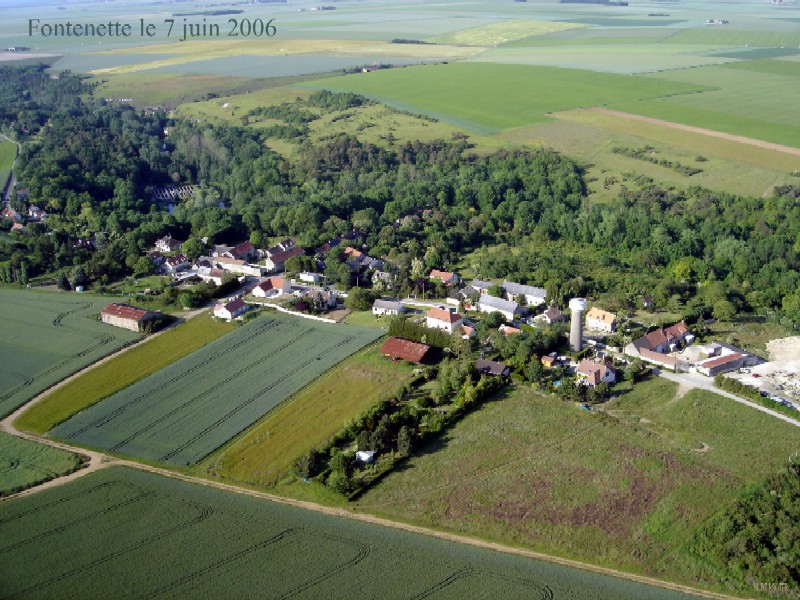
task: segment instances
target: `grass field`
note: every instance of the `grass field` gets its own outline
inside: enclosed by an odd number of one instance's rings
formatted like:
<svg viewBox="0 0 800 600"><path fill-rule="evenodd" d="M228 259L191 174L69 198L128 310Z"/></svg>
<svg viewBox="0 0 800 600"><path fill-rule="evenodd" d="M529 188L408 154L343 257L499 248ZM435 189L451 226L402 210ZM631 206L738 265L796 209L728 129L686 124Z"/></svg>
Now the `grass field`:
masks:
<svg viewBox="0 0 800 600"><path fill-rule="evenodd" d="M77 455L10 435L5 433L0 433L0 497L6 496L18 492L54 478L77 470L82 465L81 458Z"/></svg>
<svg viewBox="0 0 800 600"><path fill-rule="evenodd" d="M112 596L155 599L258 598L427 598L442 600L461 598L596 600L635 598L642 600L676 600L693 596L525 558L323 514L115 466L63 486L0 505L0 586L5 598L72 598L88 600Z"/></svg>
<svg viewBox="0 0 800 600"><path fill-rule="evenodd" d="M711 393L694 391L678 399L674 383L656 379L643 383L594 414L579 410L576 406L520 388L465 418L454 430L413 459L413 467L393 473L358 501L359 509L391 518L509 543L524 545L551 553L677 581L714 587L715 582L696 580L691 557L682 554L685 543L703 521L735 498L742 488L780 469L800 446L798 429Z"/></svg>
<svg viewBox="0 0 800 600"><path fill-rule="evenodd" d="M318 323L309 320L276 315L257 318L228 335L179 360L81 412L52 430L53 436L123 454L180 465L187 465L198 461L253 424L295 392L344 358L379 337L380 333L370 329Z"/></svg>
<svg viewBox="0 0 800 600"><path fill-rule="evenodd" d="M16 144L10 141L0 139L0 193L4 192L8 182L11 172L11 168L16 157L17 149Z"/></svg>
<svg viewBox="0 0 800 600"><path fill-rule="evenodd" d="M503 129L528 125L546 120L547 113L573 108L614 104L670 95L701 91L701 86L676 82L658 82L650 78L521 65L469 63L457 63L378 71L373 73L344 76L307 84L338 91L356 92L406 109L411 108L482 133Z"/></svg>
<svg viewBox="0 0 800 600"><path fill-rule="evenodd" d="M245 434L199 465L207 474L232 482L261 486L273 484L290 470L298 458L326 442L350 419L374 405L380 398L393 392L409 377L413 367L406 364L395 364L380 356L374 348L360 353L342 362L282 404Z"/></svg>
<svg viewBox="0 0 800 600"><path fill-rule="evenodd" d="M2 289L0 293L0 301L8 324L0 345L0 409L0 417L7 415L40 392L80 369L140 338L138 334L102 323L96 318L100 311L110 303L107 299L63 293L39 293Z"/></svg>
<svg viewBox="0 0 800 600"><path fill-rule="evenodd" d="M75 414L201 348L233 330L233 325L212 319L207 315L200 315L181 324L114 358L64 385L47 396L44 400L25 412L16 420L15 425L21 429L35 433L43 434Z"/></svg>

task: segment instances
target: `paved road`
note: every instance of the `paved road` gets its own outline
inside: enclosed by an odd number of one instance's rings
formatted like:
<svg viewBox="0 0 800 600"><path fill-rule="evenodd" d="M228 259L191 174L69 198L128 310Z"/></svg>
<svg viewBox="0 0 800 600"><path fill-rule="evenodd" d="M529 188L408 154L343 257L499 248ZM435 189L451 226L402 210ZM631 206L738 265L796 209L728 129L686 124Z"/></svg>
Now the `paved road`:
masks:
<svg viewBox="0 0 800 600"><path fill-rule="evenodd" d="M800 427L800 421L793 419L788 416L755 403L720 389L715 386L713 380L698 373L682 373L678 374L664 371L657 371L658 375L668 380L694 388L709 391L750 407L798 427Z"/></svg>

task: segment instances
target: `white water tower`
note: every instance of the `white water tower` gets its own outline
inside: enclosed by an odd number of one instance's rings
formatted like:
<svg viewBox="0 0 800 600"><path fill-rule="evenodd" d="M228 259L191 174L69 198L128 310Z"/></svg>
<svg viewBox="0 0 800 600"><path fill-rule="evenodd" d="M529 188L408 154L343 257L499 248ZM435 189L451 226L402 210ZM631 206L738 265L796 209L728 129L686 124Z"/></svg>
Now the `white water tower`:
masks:
<svg viewBox="0 0 800 600"><path fill-rule="evenodd" d="M582 348L583 315L588 305L586 298L572 298L569 303L569 307L571 311L570 345L570 349L575 352L579 352Z"/></svg>

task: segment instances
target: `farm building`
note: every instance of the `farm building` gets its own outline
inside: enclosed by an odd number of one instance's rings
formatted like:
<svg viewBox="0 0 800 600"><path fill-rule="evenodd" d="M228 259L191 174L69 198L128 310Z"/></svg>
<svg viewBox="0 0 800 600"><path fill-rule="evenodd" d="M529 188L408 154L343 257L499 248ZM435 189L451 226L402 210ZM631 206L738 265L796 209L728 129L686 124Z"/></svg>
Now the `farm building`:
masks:
<svg viewBox="0 0 800 600"><path fill-rule="evenodd" d="M118 327L141 333L145 328L147 323L157 318L160 314L156 311L151 311L124 304L110 304L100 312L102 322Z"/></svg>
<svg viewBox="0 0 800 600"><path fill-rule="evenodd" d="M248 305L240 298L234 300L226 303L219 303L215 305L214 312L214 316L220 318L230 321L241 315L249 309Z"/></svg>
<svg viewBox="0 0 800 600"><path fill-rule="evenodd" d="M524 296L526 306L538 306L546 302L547 291L543 288L535 287L508 281L504 281L502 287L505 289L507 300L516 300L519 295Z"/></svg>
<svg viewBox="0 0 800 600"><path fill-rule="evenodd" d="M485 294L481 296L476 308L481 312L491 313L492 312L500 312L508 321L512 321L518 315L522 312L521 306L515 302L491 296Z"/></svg>
<svg viewBox="0 0 800 600"><path fill-rule="evenodd" d="M585 321L587 329L591 329L611 333L616 329L617 322L616 315L598 308L594 307L587 312Z"/></svg>
<svg viewBox="0 0 800 600"><path fill-rule="evenodd" d="M696 368L698 372L709 377L713 377L721 373L725 373L742 367L751 366L758 364L759 358L744 351L736 347L719 342L710 345L712 348L704 348L704 350L710 349L713 353L711 357L696 363Z"/></svg>
<svg viewBox="0 0 800 600"><path fill-rule="evenodd" d="M476 369L479 373L497 376L508 377L510 374L510 367L501 362L484 359L478 359L476 362Z"/></svg>
<svg viewBox="0 0 800 600"><path fill-rule="evenodd" d="M463 324L463 317L457 313L444 308L434 307L427 313L426 323L428 328L434 328L446 331L451 334L455 329Z"/></svg>
<svg viewBox="0 0 800 600"><path fill-rule="evenodd" d="M409 362L418 364L423 362L427 356L430 349L429 345L393 337L389 337L380 349L380 353L389 358L396 360L405 360Z"/></svg>
<svg viewBox="0 0 800 600"><path fill-rule="evenodd" d="M395 299L376 299L373 304L372 308L372 312L374 316L388 315L393 316L401 314L405 312L405 308L399 300Z"/></svg>

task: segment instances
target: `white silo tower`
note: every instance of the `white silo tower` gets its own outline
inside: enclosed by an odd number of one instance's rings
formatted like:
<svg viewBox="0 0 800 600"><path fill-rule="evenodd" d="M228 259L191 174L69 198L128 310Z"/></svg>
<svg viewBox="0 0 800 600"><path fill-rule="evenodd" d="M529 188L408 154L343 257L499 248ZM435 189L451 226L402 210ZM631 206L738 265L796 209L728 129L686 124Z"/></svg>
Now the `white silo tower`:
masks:
<svg viewBox="0 0 800 600"><path fill-rule="evenodd" d="M582 348L583 315L587 307L587 300L584 298L572 298L569 303L569 307L571 311L570 345L570 349L575 352L579 352Z"/></svg>

